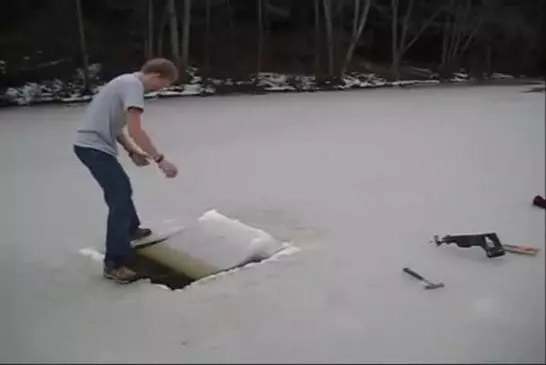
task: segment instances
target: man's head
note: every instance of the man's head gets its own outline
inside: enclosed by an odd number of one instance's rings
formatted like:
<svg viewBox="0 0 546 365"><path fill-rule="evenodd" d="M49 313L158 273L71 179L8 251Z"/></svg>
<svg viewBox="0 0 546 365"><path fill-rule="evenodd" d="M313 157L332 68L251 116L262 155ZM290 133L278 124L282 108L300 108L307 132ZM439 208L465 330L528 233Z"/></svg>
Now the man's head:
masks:
<svg viewBox="0 0 546 365"><path fill-rule="evenodd" d="M174 63L164 58L155 58L146 62L141 69L142 80L147 91L156 91L168 86L178 79L178 70Z"/></svg>

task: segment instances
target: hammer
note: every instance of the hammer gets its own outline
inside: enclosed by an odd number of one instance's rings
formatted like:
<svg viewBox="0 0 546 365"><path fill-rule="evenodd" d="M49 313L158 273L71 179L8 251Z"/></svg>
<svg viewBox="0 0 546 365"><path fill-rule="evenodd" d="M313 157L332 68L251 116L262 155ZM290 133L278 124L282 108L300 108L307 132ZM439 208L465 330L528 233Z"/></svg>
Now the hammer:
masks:
<svg viewBox="0 0 546 365"><path fill-rule="evenodd" d="M403 271L407 273L417 279L426 284L425 286L424 284L424 289L435 289L444 287L444 283L439 283L435 284L430 282L420 275L412 270L408 268L403 268Z"/></svg>

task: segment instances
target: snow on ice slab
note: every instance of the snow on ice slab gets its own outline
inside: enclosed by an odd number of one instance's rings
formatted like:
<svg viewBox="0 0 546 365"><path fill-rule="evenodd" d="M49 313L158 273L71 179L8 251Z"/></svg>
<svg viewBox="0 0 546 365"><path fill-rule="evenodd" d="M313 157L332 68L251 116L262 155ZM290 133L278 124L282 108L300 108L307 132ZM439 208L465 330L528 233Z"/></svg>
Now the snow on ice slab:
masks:
<svg viewBox="0 0 546 365"><path fill-rule="evenodd" d="M104 258L104 254L102 253L98 250L94 248L90 247L86 247L79 250L79 253L84 256L86 256L97 262L103 262Z"/></svg>
<svg viewBox="0 0 546 365"><path fill-rule="evenodd" d="M267 258L273 255L282 249L282 244L265 231L248 226L237 220L231 219L219 213L215 210L210 210L204 214L199 220L200 226L209 232L214 232L217 237L221 237L234 242L238 242L238 247L243 248L246 254L247 259L254 259L258 260ZM242 245L243 241L246 245Z"/></svg>
<svg viewBox="0 0 546 365"><path fill-rule="evenodd" d="M142 255L193 279L198 279L253 262L262 261L290 248L290 244L281 242L264 231L248 226L237 220L231 219L219 213L215 210L210 210L201 216L195 224L184 230L176 236L162 243L138 249Z"/></svg>

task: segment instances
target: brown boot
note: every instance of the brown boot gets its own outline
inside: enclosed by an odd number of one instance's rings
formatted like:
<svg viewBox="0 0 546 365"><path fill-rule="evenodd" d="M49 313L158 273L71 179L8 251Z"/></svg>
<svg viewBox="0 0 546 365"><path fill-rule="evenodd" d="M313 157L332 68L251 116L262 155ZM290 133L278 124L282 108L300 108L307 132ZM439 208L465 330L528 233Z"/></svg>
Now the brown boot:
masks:
<svg viewBox="0 0 546 365"><path fill-rule="evenodd" d="M103 275L105 278L113 280L120 284L128 284L136 281L142 278L134 271L125 266L113 267L114 266L105 265L103 271Z"/></svg>
<svg viewBox="0 0 546 365"><path fill-rule="evenodd" d="M131 238L130 236L131 241L136 241L147 237L151 235L152 233L152 231L150 229L146 228L142 228L138 227L134 232L131 232Z"/></svg>

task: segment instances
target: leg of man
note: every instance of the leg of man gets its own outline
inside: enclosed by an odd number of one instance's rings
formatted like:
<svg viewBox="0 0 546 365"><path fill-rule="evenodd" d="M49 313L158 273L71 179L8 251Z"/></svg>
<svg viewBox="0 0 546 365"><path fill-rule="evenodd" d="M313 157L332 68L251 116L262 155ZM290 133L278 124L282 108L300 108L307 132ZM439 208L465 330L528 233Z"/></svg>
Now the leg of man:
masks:
<svg viewBox="0 0 546 365"><path fill-rule="evenodd" d="M104 188L104 197L109 209L107 224L106 247L105 261L115 267L123 266L132 258L132 248L130 242L130 236L135 213L132 202L132 189L129 180L121 166L119 166L119 162L115 161L118 167L112 166L108 179L111 183L110 188Z"/></svg>
<svg viewBox="0 0 546 365"><path fill-rule="evenodd" d="M140 224L132 199L132 188L128 177L120 164L115 157L100 151L76 146L75 151L80 160L85 164L104 191L104 198L109 209L107 224L105 264L115 267L119 267L124 265L131 259L133 251L130 242L130 236L133 230L137 229Z"/></svg>
<svg viewBox="0 0 546 365"><path fill-rule="evenodd" d="M138 230L141 224L140 220L135 208L133 200L131 198L130 203L130 212L131 210L130 217L130 227L129 232L131 236Z"/></svg>
<svg viewBox="0 0 546 365"><path fill-rule="evenodd" d="M153 233L149 228L141 228L140 225L141 223L134 206L133 200L131 198L130 205L130 209L131 211L130 215L131 219L130 228L129 233L130 231L130 240L138 240L147 237Z"/></svg>

